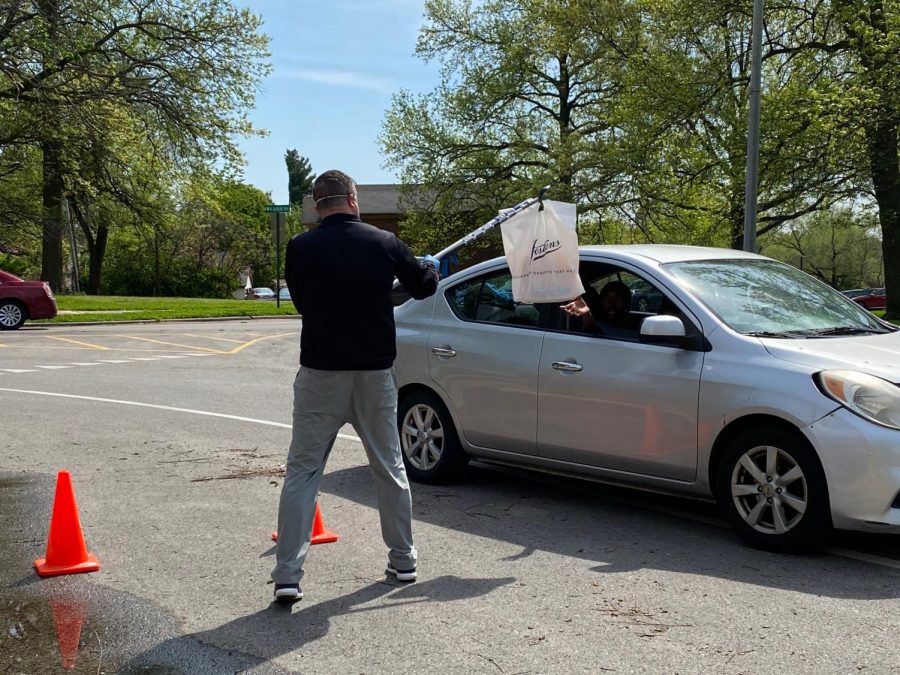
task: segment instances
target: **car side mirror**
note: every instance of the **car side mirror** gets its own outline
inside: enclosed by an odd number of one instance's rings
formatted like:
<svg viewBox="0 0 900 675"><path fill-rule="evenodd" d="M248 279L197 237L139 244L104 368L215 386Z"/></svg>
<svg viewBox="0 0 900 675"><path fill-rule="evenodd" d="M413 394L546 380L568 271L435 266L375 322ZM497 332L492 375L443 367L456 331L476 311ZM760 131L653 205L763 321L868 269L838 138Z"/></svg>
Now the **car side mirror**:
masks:
<svg viewBox="0 0 900 675"><path fill-rule="evenodd" d="M640 339L641 343L686 346L687 342L686 331L683 321L678 317L666 315L658 315L645 318L640 327Z"/></svg>

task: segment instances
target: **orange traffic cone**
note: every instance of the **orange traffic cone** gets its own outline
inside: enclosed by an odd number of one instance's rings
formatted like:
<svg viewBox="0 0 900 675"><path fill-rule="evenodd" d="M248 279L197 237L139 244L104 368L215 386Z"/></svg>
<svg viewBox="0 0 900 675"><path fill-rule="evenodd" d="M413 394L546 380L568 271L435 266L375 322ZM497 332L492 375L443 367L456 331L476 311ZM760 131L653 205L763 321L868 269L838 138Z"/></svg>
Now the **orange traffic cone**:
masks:
<svg viewBox="0 0 900 675"><path fill-rule="evenodd" d="M70 670L74 668L79 649L82 627L85 617L85 606L77 600L51 599L51 607L64 670Z"/></svg>
<svg viewBox="0 0 900 675"><path fill-rule="evenodd" d="M318 501L316 505L311 539L310 543L313 545L320 544L338 542L339 535L327 529L324 525ZM278 533L274 531L271 535L272 541L278 541Z"/></svg>
<svg viewBox="0 0 900 675"><path fill-rule="evenodd" d="M35 561L34 566L39 576L44 577L97 571L101 567L95 557L87 553L79 518L69 471L61 470L58 474L56 489L50 525L46 557Z"/></svg>
<svg viewBox="0 0 900 675"><path fill-rule="evenodd" d="M332 543L338 541L339 535L325 528L318 502L317 502L315 511L313 528L311 540L311 544L317 544Z"/></svg>

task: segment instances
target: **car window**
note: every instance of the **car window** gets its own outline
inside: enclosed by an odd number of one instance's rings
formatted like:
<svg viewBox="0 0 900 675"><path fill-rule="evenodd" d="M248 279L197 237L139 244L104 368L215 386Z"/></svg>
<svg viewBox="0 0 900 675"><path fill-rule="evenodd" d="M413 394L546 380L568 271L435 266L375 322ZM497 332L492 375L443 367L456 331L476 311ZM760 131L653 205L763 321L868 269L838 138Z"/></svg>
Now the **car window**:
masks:
<svg viewBox="0 0 900 675"><path fill-rule="evenodd" d="M447 300L456 315L460 318L469 320L534 327L541 327L542 305L515 302L512 293L512 278L508 269L469 280L455 286L446 292Z"/></svg>
<svg viewBox="0 0 900 675"><path fill-rule="evenodd" d="M884 332L891 329L873 317L861 306L835 290L791 266L772 260L725 259L672 263L667 265L668 270L675 276L697 297L734 330L751 335L763 334L790 337L801 337L805 335L834 334L834 330Z"/></svg>
<svg viewBox="0 0 900 675"><path fill-rule="evenodd" d="M598 261L582 260L579 271L585 290L582 298L591 311L589 316L582 317L572 316L560 309L551 322L551 329L600 337L608 339L639 341L641 324L647 317L657 315L670 315L682 319L687 337L698 337L700 333L698 326L670 297L653 283L631 271L612 264ZM605 316L600 297L603 290L608 284L625 288L629 297L623 317Z"/></svg>

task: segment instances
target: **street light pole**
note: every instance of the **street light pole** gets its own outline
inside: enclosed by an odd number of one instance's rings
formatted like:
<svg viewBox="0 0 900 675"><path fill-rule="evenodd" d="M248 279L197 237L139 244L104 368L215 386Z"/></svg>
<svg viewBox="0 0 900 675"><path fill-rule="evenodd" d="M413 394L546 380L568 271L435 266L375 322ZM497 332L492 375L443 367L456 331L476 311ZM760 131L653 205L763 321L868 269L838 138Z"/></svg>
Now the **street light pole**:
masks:
<svg viewBox="0 0 900 675"><path fill-rule="evenodd" d="M763 0L754 0L751 39L751 74L749 94L749 112L746 173L744 234L743 247L745 251L756 252L757 207L759 142L761 74L761 55L763 12Z"/></svg>

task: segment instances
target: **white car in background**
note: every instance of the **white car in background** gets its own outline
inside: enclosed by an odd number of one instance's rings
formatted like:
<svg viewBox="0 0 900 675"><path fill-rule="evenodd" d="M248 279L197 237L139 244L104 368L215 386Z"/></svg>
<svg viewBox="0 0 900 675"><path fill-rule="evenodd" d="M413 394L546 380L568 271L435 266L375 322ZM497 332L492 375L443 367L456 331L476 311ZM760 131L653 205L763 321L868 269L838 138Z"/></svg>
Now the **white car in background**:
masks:
<svg viewBox="0 0 900 675"><path fill-rule="evenodd" d="M733 250L664 245L582 247L580 270L583 283L597 290L611 280L652 288L664 297L656 312L629 311L629 334L615 337L585 331L580 320L561 312L558 303L531 305L513 301L509 269L501 257L445 278L432 298L402 302L396 309L398 356L395 366L400 386L398 424L408 473L414 481L439 482L456 479L471 458L717 500L728 522L750 545L777 550L797 550L819 545L832 527L900 533L900 332L836 291L795 268L765 257Z"/></svg>

